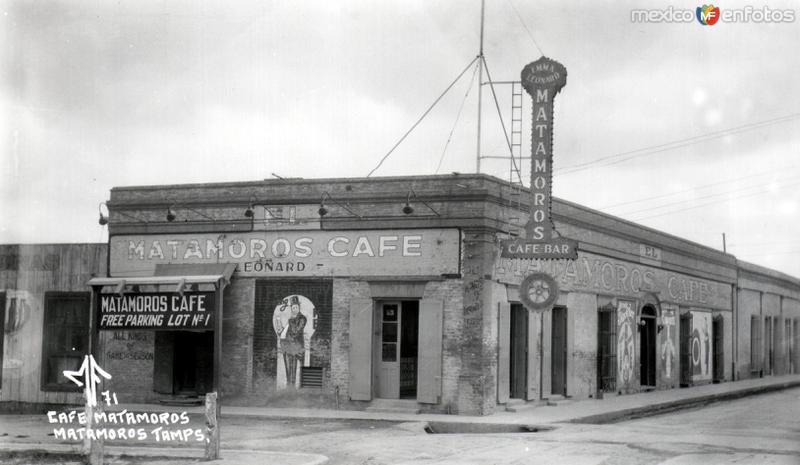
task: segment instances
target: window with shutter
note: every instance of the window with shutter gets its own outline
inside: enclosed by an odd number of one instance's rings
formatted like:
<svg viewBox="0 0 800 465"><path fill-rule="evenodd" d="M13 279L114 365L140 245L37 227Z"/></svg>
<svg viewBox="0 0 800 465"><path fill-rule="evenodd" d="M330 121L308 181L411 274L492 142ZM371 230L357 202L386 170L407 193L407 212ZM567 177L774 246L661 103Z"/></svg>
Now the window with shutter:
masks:
<svg viewBox="0 0 800 465"><path fill-rule="evenodd" d="M43 343L42 370L42 390L51 391L80 391L81 388L63 376L63 370L77 370L80 366L84 356L88 354L90 333L89 329L90 299L89 293L69 292L47 292L45 296Z"/></svg>

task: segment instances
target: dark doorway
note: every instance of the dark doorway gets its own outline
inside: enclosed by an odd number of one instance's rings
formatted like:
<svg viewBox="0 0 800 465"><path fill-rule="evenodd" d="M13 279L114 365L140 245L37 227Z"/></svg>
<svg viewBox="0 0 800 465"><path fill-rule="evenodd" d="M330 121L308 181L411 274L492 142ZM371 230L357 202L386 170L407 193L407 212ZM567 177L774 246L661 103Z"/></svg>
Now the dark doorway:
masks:
<svg viewBox="0 0 800 465"><path fill-rule="evenodd" d="M511 304L510 310L510 398L523 399L527 398L527 360L528 320L528 311L521 304Z"/></svg>
<svg viewBox="0 0 800 465"><path fill-rule="evenodd" d="M600 392L616 392L616 386L617 364L616 362L617 348L617 342L616 331L617 327L616 314L616 307L610 303L608 305L601 307L598 316L598 386Z"/></svg>
<svg viewBox="0 0 800 465"><path fill-rule="evenodd" d="M713 357L713 382L718 383L724 380L724 352L723 339L724 335L723 324L723 319L720 315L713 319L712 329L713 345L712 349Z"/></svg>
<svg viewBox="0 0 800 465"><path fill-rule="evenodd" d="M174 336L173 379L173 393L180 395L203 395L212 390L213 365L213 332L209 331L202 332L182 331L175 331Z"/></svg>
<svg viewBox="0 0 800 465"><path fill-rule="evenodd" d="M651 387L656 387L656 311L652 306L648 305L642 308L639 325L640 345L640 386Z"/></svg>
<svg viewBox="0 0 800 465"><path fill-rule="evenodd" d="M680 316L680 341L679 345L680 353L680 387L692 386L692 378L693 368L691 350L692 316L689 312Z"/></svg>
<svg viewBox="0 0 800 465"><path fill-rule="evenodd" d="M551 369L552 373L551 378L551 393L555 395L561 395L566 396L567 390L567 382L566 378L567 368L567 309L563 307L555 307L552 311L551 359L552 364Z"/></svg>
<svg viewBox="0 0 800 465"><path fill-rule="evenodd" d="M417 398L418 347L419 305L419 301L402 301L400 340L401 338L400 350L400 398Z"/></svg>

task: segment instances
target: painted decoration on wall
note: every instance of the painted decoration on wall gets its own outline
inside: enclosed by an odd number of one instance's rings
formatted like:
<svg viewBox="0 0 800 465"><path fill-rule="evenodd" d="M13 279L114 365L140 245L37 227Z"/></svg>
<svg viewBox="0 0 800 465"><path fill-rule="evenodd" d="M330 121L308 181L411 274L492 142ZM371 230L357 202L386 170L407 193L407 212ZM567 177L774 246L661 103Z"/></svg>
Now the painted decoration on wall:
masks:
<svg viewBox="0 0 800 465"><path fill-rule="evenodd" d="M711 312L697 311L692 311L692 329L690 343L692 370L692 377L693 381L700 381L711 380L712 368L712 316Z"/></svg>
<svg viewBox="0 0 800 465"><path fill-rule="evenodd" d="M40 306L32 294L25 290L9 289L4 291L6 295L5 304L5 311L4 332L9 335L17 333L27 322L32 314L40 311Z"/></svg>
<svg viewBox="0 0 800 465"><path fill-rule="evenodd" d="M664 379L671 380L676 373L677 347L675 340L677 336L676 323L676 308L665 304L662 308L662 318L661 323L663 326L661 333L661 342L660 355L662 362L662 372Z"/></svg>
<svg viewBox="0 0 800 465"><path fill-rule="evenodd" d="M635 330L633 302L620 300L618 303L617 313L618 329L618 346L617 351L618 361L618 390L622 391L626 391L630 388L634 381L635 345L634 338Z"/></svg>
<svg viewBox="0 0 800 465"><path fill-rule="evenodd" d="M268 394L273 392L325 384L329 376L331 357L332 279L281 280L260 279L256 281L253 346L254 391L263 394ZM313 377L306 376L306 386L303 382L304 372L313 373Z"/></svg>
<svg viewBox="0 0 800 465"><path fill-rule="evenodd" d="M300 370L302 366L310 366L311 344L311 339L315 331L315 326L318 319L315 306L307 297L300 295L291 295L282 299L281 303L276 306L273 313L272 322L277 339L277 358L276 387L281 390L289 386L300 387Z"/></svg>

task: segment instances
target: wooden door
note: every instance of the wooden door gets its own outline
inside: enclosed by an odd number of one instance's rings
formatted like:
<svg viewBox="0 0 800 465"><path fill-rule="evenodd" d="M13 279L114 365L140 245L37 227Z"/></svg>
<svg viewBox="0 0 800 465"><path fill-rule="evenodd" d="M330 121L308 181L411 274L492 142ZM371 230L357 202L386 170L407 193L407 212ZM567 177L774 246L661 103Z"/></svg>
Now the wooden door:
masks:
<svg viewBox="0 0 800 465"><path fill-rule="evenodd" d="M419 313L419 345L417 401L423 403L440 403L442 378L442 346L443 312L444 304L442 300L436 299L421 299Z"/></svg>
<svg viewBox="0 0 800 465"><path fill-rule="evenodd" d="M5 314L6 294L0 291L0 388L2 388L2 373L3 361L5 332Z"/></svg>
<svg viewBox="0 0 800 465"><path fill-rule="evenodd" d="M497 391L498 403L503 404L508 402L511 390L510 385L511 373L510 375L511 357L511 308L507 302L499 302L498 307L498 384Z"/></svg>
<svg viewBox="0 0 800 465"><path fill-rule="evenodd" d="M784 345L785 349L784 362L784 369L783 373L788 374L792 373L793 354L792 322L787 318L784 323L785 327L784 336Z"/></svg>
<svg viewBox="0 0 800 465"><path fill-rule="evenodd" d="M510 398L525 399L527 392L527 369L528 311L522 305L516 304L511 306L510 319L510 340Z"/></svg>
<svg viewBox="0 0 800 465"><path fill-rule="evenodd" d="M765 341L767 353L766 354L766 359L767 365L765 370L765 374L769 375L773 375L774 365L774 342L773 317L765 317Z"/></svg>
<svg viewBox="0 0 800 465"><path fill-rule="evenodd" d="M561 307L557 307L552 309L551 361L552 359L551 369L552 373L551 380L551 393L555 395L566 395L567 333L567 321L566 308Z"/></svg>
<svg viewBox="0 0 800 465"><path fill-rule="evenodd" d="M616 307L609 305L602 308L598 313L598 385L601 392L616 392L616 387L617 365L616 361L617 355L617 343L616 332L617 328L616 315Z"/></svg>
<svg viewBox="0 0 800 465"><path fill-rule="evenodd" d="M681 372L680 383L681 386L690 386L692 383L692 377L693 369L691 349L692 316L689 312L680 316L680 341L679 345L680 353L680 374Z"/></svg>
<svg viewBox="0 0 800 465"><path fill-rule="evenodd" d="M724 342L723 317L719 316L713 319L712 330L712 344L713 362L712 370L714 382L721 382L724 378L724 349L723 342Z"/></svg>
<svg viewBox="0 0 800 465"><path fill-rule="evenodd" d="M384 302L379 305L378 314L380 318L380 334L378 346L378 378L377 383L378 387L377 394L379 398L398 399L400 392L400 334L401 306L399 302Z"/></svg>

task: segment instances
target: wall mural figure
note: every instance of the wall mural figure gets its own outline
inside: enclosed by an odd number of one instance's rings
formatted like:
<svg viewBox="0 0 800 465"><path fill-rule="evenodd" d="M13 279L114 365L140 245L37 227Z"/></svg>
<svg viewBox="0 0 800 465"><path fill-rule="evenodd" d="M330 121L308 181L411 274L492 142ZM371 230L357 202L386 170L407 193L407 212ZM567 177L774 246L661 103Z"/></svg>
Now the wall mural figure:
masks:
<svg viewBox="0 0 800 465"><path fill-rule="evenodd" d="M633 374L635 359L634 324L634 318L635 314L632 302L626 301L619 301L617 314L618 316L618 348L617 352L619 359L619 379L620 381L619 390L626 392L633 380Z"/></svg>
<svg viewBox="0 0 800 465"><path fill-rule="evenodd" d="M711 356L711 331L712 327L711 318L712 316L710 312L698 312L692 311L692 318L691 349L693 380L711 380L711 367L712 363Z"/></svg>
<svg viewBox="0 0 800 465"><path fill-rule="evenodd" d="M309 299L301 295L291 295L284 298L275 308L272 319L273 328L276 334L278 354L277 361L276 384L277 389L284 389L288 386L300 387L300 372L301 366L309 366L311 354L311 339L316 329L315 306Z"/></svg>
<svg viewBox="0 0 800 465"><path fill-rule="evenodd" d="M668 379L672 378L673 366L675 360L676 352L675 344L673 340L673 336L675 333L675 310L670 308L664 308L662 317L663 331L662 329L663 340L661 350L661 357L663 362L664 372L664 377Z"/></svg>

